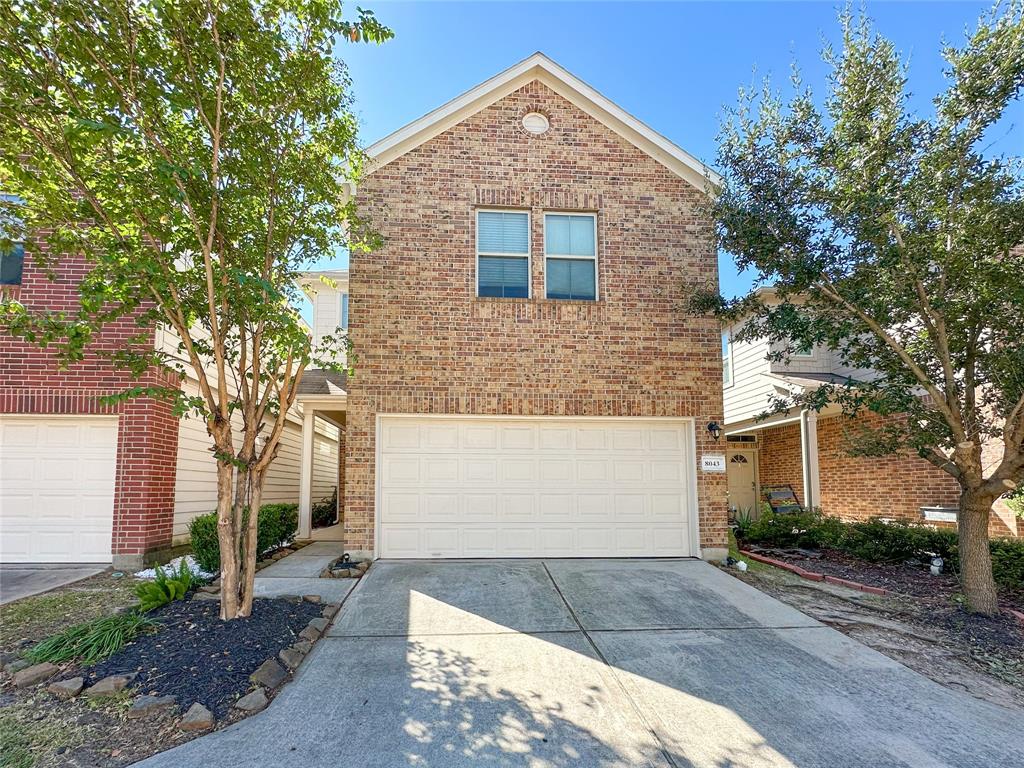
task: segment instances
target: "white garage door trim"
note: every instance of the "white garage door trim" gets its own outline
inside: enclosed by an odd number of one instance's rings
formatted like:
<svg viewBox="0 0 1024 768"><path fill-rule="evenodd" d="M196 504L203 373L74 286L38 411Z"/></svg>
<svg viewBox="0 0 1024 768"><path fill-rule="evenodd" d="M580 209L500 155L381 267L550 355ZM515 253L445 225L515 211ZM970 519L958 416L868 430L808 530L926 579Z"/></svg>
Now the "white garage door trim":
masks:
<svg viewBox="0 0 1024 768"><path fill-rule="evenodd" d="M614 417L592 416L534 416L378 413L375 422L375 450L374 557L389 557L383 546L382 534L384 525L382 504L384 477L382 460L384 450L383 429L386 422L399 419L418 420L503 421L554 422L608 422L626 425L674 426L683 428L683 443L679 460L684 487L685 531L688 538L688 556L700 557L700 547L697 490L695 420L691 417ZM619 556L643 556L658 557L667 555L660 553L637 555L622 551ZM482 556L478 554L447 555L452 558ZM601 554L594 557L604 557L608 555ZM539 554L531 556L553 556ZM581 558L587 555L574 555Z"/></svg>
<svg viewBox="0 0 1024 768"><path fill-rule="evenodd" d="M112 557L113 516L119 417L63 414L3 414L0 419L0 535L4 540L0 554L4 562L48 562L53 563L110 562ZM36 428L31 430L18 429L26 426Z"/></svg>

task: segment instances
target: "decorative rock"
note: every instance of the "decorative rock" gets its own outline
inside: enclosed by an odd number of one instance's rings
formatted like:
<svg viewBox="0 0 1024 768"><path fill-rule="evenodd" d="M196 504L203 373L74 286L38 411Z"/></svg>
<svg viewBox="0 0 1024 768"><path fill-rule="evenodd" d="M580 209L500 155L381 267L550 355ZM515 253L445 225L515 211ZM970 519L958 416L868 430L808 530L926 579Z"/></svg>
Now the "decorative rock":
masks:
<svg viewBox="0 0 1024 768"><path fill-rule="evenodd" d="M141 718L174 707L176 702L175 696L162 696L142 695L137 698L127 712L127 717L131 719Z"/></svg>
<svg viewBox="0 0 1024 768"><path fill-rule="evenodd" d="M84 691L85 697L94 697L107 696L123 691L135 677L135 673L124 675L114 675L106 677Z"/></svg>
<svg viewBox="0 0 1024 768"><path fill-rule="evenodd" d="M324 618L331 619L335 617L340 609L340 603L332 603L325 606L321 613Z"/></svg>
<svg viewBox="0 0 1024 768"><path fill-rule="evenodd" d="M327 618L318 617L309 621L308 626L315 628L321 634L326 630L330 622Z"/></svg>
<svg viewBox="0 0 1024 768"><path fill-rule="evenodd" d="M320 637L321 633L319 630L312 626L306 626L299 634L300 637L311 642L315 642Z"/></svg>
<svg viewBox="0 0 1024 768"><path fill-rule="evenodd" d="M60 670L57 666L48 662L29 666L15 673L13 682L16 688L24 688L36 685L48 679L56 674Z"/></svg>
<svg viewBox="0 0 1024 768"><path fill-rule="evenodd" d="M303 600L307 602L317 604L321 603L321 596L314 594L304 595Z"/></svg>
<svg viewBox="0 0 1024 768"><path fill-rule="evenodd" d="M269 689L275 688L281 684L287 676L287 672L274 659L268 659L255 671L250 675L250 680Z"/></svg>
<svg viewBox="0 0 1024 768"><path fill-rule="evenodd" d="M270 558L275 561L279 560L285 557L291 553L284 551L280 551L275 553Z"/></svg>
<svg viewBox="0 0 1024 768"><path fill-rule="evenodd" d="M267 706L268 700L265 692L263 688L258 688L235 702L234 707L242 711L249 712L255 712L261 710Z"/></svg>
<svg viewBox="0 0 1024 768"><path fill-rule="evenodd" d="M0 653L0 668L4 668L9 664L20 659L19 655L17 653L9 652Z"/></svg>
<svg viewBox="0 0 1024 768"><path fill-rule="evenodd" d="M220 590L220 586L211 584L200 587L198 591L204 593L214 594L218 594Z"/></svg>
<svg viewBox="0 0 1024 768"><path fill-rule="evenodd" d="M366 561L358 563L356 567L359 571L365 573L369 569L370 563Z"/></svg>
<svg viewBox="0 0 1024 768"><path fill-rule="evenodd" d="M219 593L212 593L201 591L197 591L192 595L191 601L219 601L220 597Z"/></svg>
<svg viewBox="0 0 1024 768"><path fill-rule="evenodd" d="M350 575L349 573L350 578L358 579L363 576L364 572L358 569L350 569Z"/></svg>
<svg viewBox="0 0 1024 768"><path fill-rule="evenodd" d="M306 655L293 647L282 649L279 653L279 657L283 664L290 670L294 670L299 667L305 656Z"/></svg>
<svg viewBox="0 0 1024 768"><path fill-rule="evenodd" d="M305 640L299 640L294 643L291 647L303 654L308 654L312 647L312 642Z"/></svg>
<svg viewBox="0 0 1024 768"><path fill-rule="evenodd" d="M22 670L26 669L32 665L32 662L26 659L16 659L16 660L6 663L3 668L7 674L14 675Z"/></svg>
<svg viewBox="0 0 1024 768"><path fill-rule="evenodd" d="M179 723L179 728L186 731L198 731L207 730L213 727L215 722L213 714L204 706L196 701L188 710Z"/></svg>
<svg viewBox="0 0 1024 768"><path fill-rule="evenodd" d="M51 693L62 699L69 699L78 695L82 690L84 686L84 677L73 678L53 683L48 686L47 690Z"/></svg>

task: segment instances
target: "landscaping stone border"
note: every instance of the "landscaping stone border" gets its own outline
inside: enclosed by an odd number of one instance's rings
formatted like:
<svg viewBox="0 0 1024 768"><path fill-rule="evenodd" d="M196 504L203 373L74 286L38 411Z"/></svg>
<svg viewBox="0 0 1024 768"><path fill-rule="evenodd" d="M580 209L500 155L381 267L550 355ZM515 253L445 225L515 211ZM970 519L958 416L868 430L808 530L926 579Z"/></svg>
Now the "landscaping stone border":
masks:
<svg viewBox="0 0 1024 768"><path fill-rule="evenodd" d="M883 588L871 586L854 581L814 572L786 562L745 550L740 550L742 555L756 561L786 570L808 580L833 584L861 591L867 593L881 596L894 594L892 592Z"/></svg>

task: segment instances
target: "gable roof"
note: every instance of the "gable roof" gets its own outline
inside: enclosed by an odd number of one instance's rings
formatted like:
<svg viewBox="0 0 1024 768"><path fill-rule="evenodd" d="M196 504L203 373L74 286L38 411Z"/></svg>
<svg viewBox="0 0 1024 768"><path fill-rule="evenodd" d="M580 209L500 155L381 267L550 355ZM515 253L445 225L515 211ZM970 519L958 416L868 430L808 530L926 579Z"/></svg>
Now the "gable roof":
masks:
<svg viewBox="0 0 1024 768"><path fill-rule="evenodd" d="M539 81L703 192L709 181L715 187L721 184L721 177L694 157L616 105L597 91L538 51L515 65L375 143L366 150L372 161L368 169L369 173L401 156L534 80Z"/></svg>

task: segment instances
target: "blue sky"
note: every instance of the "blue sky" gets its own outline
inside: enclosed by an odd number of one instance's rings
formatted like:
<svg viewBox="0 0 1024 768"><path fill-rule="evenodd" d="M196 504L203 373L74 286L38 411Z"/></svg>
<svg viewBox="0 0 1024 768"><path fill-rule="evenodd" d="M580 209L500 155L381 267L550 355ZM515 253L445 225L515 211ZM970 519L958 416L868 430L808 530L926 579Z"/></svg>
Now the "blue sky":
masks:
<svg viewBox="0 0 1024 768"><path fill-rule="evenodd" d="M734 103L738 86L759 83L765 75L785 86L791 61L799 62L805 81L822 94L827 70L819 55L824 40L837 42L836 2L676 2L672 3L554 2L499 3L495 2L362 2L397 33L395 39L380 47L346 44L337 51L350 67L364 143L372 143L538 50L543 52L635 116L702 160L714 161L716 135L724 106ZM868 2L865 6L879 28L910 60L910 86L917 110L929 112L933 95L943 89L941 40L959 44L990 4L969 2ZM720 257L722 291L733 296L750 288L750 276L738 275L729 257ZM1017 134L996 136L994 151L1009 152L1012 141L1019 143L1024 106L1018 101L1012 119ZM343 256L323 266L347 267L347 258Z"/></svg>

